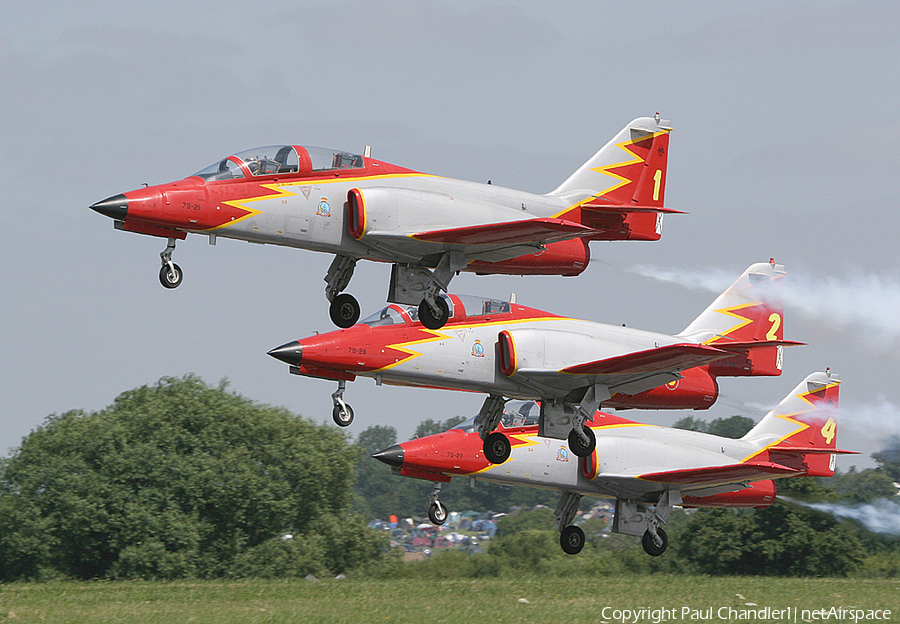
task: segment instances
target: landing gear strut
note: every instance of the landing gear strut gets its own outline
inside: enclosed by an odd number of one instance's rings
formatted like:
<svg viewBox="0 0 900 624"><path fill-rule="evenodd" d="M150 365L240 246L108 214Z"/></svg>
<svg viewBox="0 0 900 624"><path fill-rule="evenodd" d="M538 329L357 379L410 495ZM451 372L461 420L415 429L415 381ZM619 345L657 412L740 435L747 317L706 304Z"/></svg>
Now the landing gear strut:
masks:
<svg viewBox="0 0 900 624"><path fill-rule="evenodd" d="M603 400L610 397L608 387L596 384L590 386L576 411L573 420L573 428L568 437L569 446L573 453L580 457L589 457L596 447L596 439L593 431L585 424L589 421L593 421L593 416Z"/></svg>
<svg viewBox="0 0 900 624"><path fill-rule="evenodd" d="M583 531L580 527L570 524L576 515L581 495L569 492L563 492L555 512L557 528L560 532L560 545L565 553L574 555L580 553L585 543L585 536Z"/></svg>
<svg viewBox="0 0 900 624"><path fill-rule="evenodd" d="M330 303L329 311L332 322L338 327L347 328L353 325L358 321L360 314L359 302L350 294L341 292L348 286L358 259L347 256L336 255L329 268L325 278L327 285L325 291L326 297Z"/></svg>
<svg viewBox="0 0 900 624"><path fill-rule="evenodd" d="M354 413L350 405L344 402L343 395L346 385L346 380L338 380L338 388L332 395L334 405L332 415L334 421L338 426L345 427L349 426L353 421L354 417Z"/></svg>
<svg viewBox="0 0 900 624"><path fill-rule="evenodd" d="M681 504L682 500L680 492L676 490L666 490L661 496L647 522L647 529L642 536L642 546L647 554L654 556L660 556L666 551L668 544L667 534L659 525L664 524L674 505Z"/></svg>
<svg viewBox="0 0 900 624"><path fill-rule="evenodd" d="M183 272L181 268L172 261L172 254L175 248L176 238L168 238L167 246L164 251L160 253L162 265L159 275L160 282L165 288L173 289L179 286L183 279Z"/></svg>
<svg viewBox="0 0 900 624"><path fill-rule="evenodd" d="M501 395L488 395L476 419L479 433L483 440L483 451L486 459L493 464L501 464L507 460L511 452L511 446L507 436L495 430L500 421L506 401Z"/></svg>
<svg viewBox="0 0 900 624"><path fill-rule="evenodd" d="M419 303L419 319L426 328L433 329L440 329L449 319L449 307L446 301L438 296L442 290L446 291L450 281L455 273L466 266L465 258L459 252L449 252L443 254L437 266L431 274L431 278L425 291L423 300Z"/></svg>
<svg viewBox="0 0 900 624"><path fill-rule="evenodd" d="M439 482L435 482L430 497L431 503L429 507L428 514L429 520L435 525L442 525L446 522L448 515L447 508L437 499L443 485Z"/></svg>

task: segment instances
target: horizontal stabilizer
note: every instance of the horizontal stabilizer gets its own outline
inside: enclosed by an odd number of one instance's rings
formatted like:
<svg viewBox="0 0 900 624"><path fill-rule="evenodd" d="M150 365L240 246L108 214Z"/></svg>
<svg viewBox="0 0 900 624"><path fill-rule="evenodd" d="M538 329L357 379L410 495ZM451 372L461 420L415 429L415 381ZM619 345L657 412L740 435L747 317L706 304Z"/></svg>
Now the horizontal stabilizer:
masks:
<svg viewBox="0 0 900 624"><path fill-rule="evenodd" d="M802 447L780 446L774 446L767 449L770 452L799 454L803 455L810 454L860 454L860 452L855 451L817 447Z"/></svg>
<svg viewBox="0 0 900 624"><path fill-rule="evenodd" d="M735 341L731 342L723 340L713 343L717 348L730 351L744 351L756 348L760 348L778 346L804 346L807 344L799 341L777 340L741 341Z"/></svg>
<svg viewBox="0 0 900 624"><path fill-rule="evenodd" d="M421 241L467 245L485 245L530 243L538 244L597 234L594 229L568 220L553 218L537 218L525 220L429 231L409 235L413 238Z"/></svg>
<svg viewBox="0 0 900 624"><path fill-rule="evenodd" d="M628 205L616 205L592 203L589 202L581 205L582 210L615 214L646 213L679 214L688 214L684 211L662 207L650 206Z"/></svg>
<svg viewBox="0 0 900 624"><path fill-rule="evenodd" d="M695 344L676 344L575 365L565 368L561 372L573 374L601 375L646 374L671 371L675 372L697 366L701 366L717 360L732 356L730 352L713 347Z"/></svg>

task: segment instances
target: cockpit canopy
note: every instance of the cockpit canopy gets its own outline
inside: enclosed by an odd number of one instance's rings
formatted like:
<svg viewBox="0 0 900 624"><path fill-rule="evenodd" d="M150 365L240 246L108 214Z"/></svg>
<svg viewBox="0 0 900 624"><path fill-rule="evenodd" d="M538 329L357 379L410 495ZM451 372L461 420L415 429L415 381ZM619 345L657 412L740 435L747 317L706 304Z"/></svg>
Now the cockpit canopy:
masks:
<svg viewBox="0 0 900 624"><path fill-rule="evenodd" d="M510 302L501 300L465 295L449 295L441 294L447 303L450 311L450 318L473 317L491 314L500 314L512 312ZM385 325L409 323L418 321L418 307L395 304L390 304L374 314L362 320L361 323L374 327Z"/></svg>
<svg viewBox="0 0 900 624"><path fill-rule="evenodd" d="M225 158L194 174L208 181L228 180L246 177L245 169L253 176L302 173L309 174L317 172L364 167L364 161L361 155L326 148L285 145L277 145L249 149Z"/></svg>

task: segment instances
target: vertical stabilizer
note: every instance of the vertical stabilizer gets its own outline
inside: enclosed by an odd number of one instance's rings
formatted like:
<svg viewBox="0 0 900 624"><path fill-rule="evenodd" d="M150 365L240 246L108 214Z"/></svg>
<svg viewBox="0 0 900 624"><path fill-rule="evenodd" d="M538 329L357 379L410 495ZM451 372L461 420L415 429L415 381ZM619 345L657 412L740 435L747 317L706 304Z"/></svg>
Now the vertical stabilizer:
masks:
<svg viewBox="0 0 900 624"><path fill-rule="evenodd" d="M667 120L662 120L657 117L637 118L631 122L556 189L549 194L569 198L571 203L581 202L588 197L592 202L615 205L663 206L669 135L671 128Z"/></svg>
<svg viewBox="0 0 900 624"><path fill-rule="evenodd" d="M742 438L768 454L769 461L803 471L808 476L831 476L834 472L834 455L849 452L836 449L837 419L840 381L829 372L818 372L808 376L752 429Z"/></svg>
<svg viewBox="0 0 900 624"><path fill-rule="evenodd" d="M750 265L739 278L677 336L688 341L709 345L736 352L735 357L722 360L710 365L710 374L714 376L776 376L781 374L783 346L798 343L783 341L784 321L783 308L779 291L785 273L784 266L770 262Z"/></svg>

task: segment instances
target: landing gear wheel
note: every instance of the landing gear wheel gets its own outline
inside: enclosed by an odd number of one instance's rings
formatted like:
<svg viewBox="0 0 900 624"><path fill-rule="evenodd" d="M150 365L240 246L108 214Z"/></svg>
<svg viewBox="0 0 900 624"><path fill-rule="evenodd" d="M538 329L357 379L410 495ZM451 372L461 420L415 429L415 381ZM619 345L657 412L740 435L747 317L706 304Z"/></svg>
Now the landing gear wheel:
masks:
<svg viewBox="0 0 900 624"><path fill-rule="evenodd" d="M436 316L427 301L423 299L418 308L418 318L425 327L433 330L440 329L446 323L449 318L449 306L446 300L438 296L435 300L437 307L440 308L440 316Z"/></svg>
<svg viewBox="0 0 900 624"><path fill-rule="evenodd" d="M341 405L339 404L334 406L332 415L335 423L341 427L347 427L353 422L354 416L354 412L350 405L346 404Z"/></svg>
<svg viewBox="0 0 900 624"><path fill-rule="evenodd" d="M357 323L360 316L360 309L358 301L351 295L347 293L343 293L336 296L330 304L329 311L332 322L337 326L343 328L348 328Z"/></svg>
<svg viewBox="0 0 900 624"><path fill-rule="evenodd" d="M585 536L583 530L579 527L575 525L568 525L562 531L560 537L560 544L564 552L571 555L575 555L581 552L585 543Z"/></svg>
<svg viewBox="0 0 900 624"><path fill-rule="evenodd" d="M570 450L576 455L580 457L589 457L596 447L596 440L594 432L588 427L584 427L583 429L590 441L588 445L586 446L574 429L569 433L568 440Z"/></svg>
<svg viewBox="0 0 900 624"><path fill-rule="evenodd" d="M657 546L654 542L653 538L649 530L645 531L642 537L642 545L646 553L652 556L660 556L666 551L668 543L666 532L661 528L657 528L657 533L662 542L661 546Z"/></svg>
<svg viewBox="0 0 900 624"><path fill-rule="evenodd" d="M448 515L447 508L439 501L435 501L431 503L428 512L429 520L435 525L442 525L446 522Z"/></svg>
<svg viewBox="0 0 900 624"><path fill-rule="evenodd" d="M172 263L171 268L169 264L163 264L160 271L159 276L160 281L163 286L169 289L173 289L179 286L183 279L183 272L179 265Z"/></svg>
<svg viewBox="0 0 900 624"><path fill-rule="evenodd" d="M502 464L509 458L511 451L511 446L507 437L503 434L499 432L494 432L487 436L483 445L483 449L486 459L493 464Z"/></svg>

